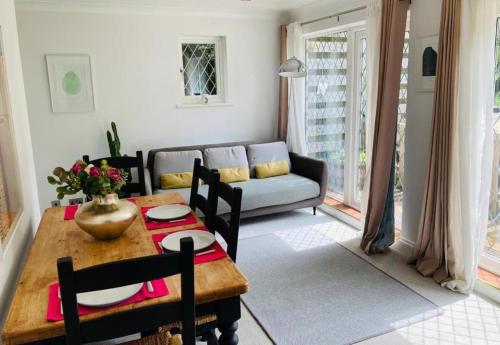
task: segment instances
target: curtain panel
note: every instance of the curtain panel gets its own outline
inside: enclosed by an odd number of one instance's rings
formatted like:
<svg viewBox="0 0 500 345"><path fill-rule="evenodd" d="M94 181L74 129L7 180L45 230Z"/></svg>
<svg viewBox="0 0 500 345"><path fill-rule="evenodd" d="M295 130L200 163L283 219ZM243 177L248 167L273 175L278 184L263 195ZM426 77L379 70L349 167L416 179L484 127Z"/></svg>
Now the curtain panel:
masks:
<svg viewBox="0 0 500 345"><path fill-rule="evenodd" d="M382 0L370 0L367 5L367 31L366 50L371 53L366 56L367 83L366 134L366 161L367 163L361 203L362 221L362 228L364 228L370 185L371 163L374 125L377 107L378 89L378 80L380 52L382 13Z"/></svg>
<svg viewBox="0 0 500 345"><path fill-rule="evenodd" d="M422 215L414 255L417 270L424 275L430 276L447 288L466 293L473 291L478 263L483 249L488 221L489 191L492 177L493 115L495 57L494 56L496 29L497 0L443 0L433 120L432 143Z"/></svg>
<svg viewBox="0 0 500 345"><path fill-rule="evenodd" d="M397 119L397 111L399 99L400 79L407 13L411 0L384 0L382 7L378 85L377 104L374 122L370 180L361 247L367 253L376 253L385 251L394 241L394 202L393 197L394 161Z"/></svg>
<svg viewBox="0 0 500 345"><path fill-rule="evenodd" d="M278 131L277 136L279 140L285 141L287 137L288 111L288 78L279 76L279 102L278 125ZM283 64L287 59L287 34L286 25L281 25L280 30L280 64Z"/></svg>
<svg viewBox="0 0 500 345"><path fill-rule="evenodd" d="M289 94L288 97L289 103L288 107L287 130L287 142L289 150L298 154L306 155L307 153L305 134L305 78L290 78L288 85ZM301 61L305 61L305 50L304 39L302 35L302 27L300 23L297 22L287 25L287 58L295 57Z"/></svg>
<svg viewBox="0 0 500 345"><path fill-rule="evenodd" d="M453 135L451 191L450 227L452 231L451 241L454 248L454 274L443 286L464 293L472 292L476 278L476 272L483 251L488 224L489 196L492 178L498 179L497 165L493 170L493 111L495 92L495 57L492 53L495 49L497 9L497 0L462 0L461 8L458 80L457 119Z"/></svg>
<svg viewBox="0 0 500 345"><path fill-rule="evenodd" d="M449 278L454 271L454 255L450 240L450 220L449 216L450 204L451 156L453 141L452 133L456 124L455 118L457 91L457 78L459 43L461 1L451 0L442 0L442 6L434 99L430 155L429 159L421 218L414 252L415 262L418 271L425 276L433 276L437 282L441 282Z"/></svg>

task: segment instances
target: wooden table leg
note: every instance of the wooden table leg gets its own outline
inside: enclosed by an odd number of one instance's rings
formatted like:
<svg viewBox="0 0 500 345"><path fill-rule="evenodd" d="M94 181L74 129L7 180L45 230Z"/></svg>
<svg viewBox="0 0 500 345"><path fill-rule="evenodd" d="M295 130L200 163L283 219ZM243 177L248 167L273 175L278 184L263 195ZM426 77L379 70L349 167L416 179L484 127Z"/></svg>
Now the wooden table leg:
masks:
<svg viewBox="0 0 500 345"><path fill-rule="evenodd" d="M224 325L220 325L218 328L221 333L220 337L219 338L219 344L222 345L237 345L239 341L239 339L236 333L236 332L238 328L238 322L234 322L229 324Z"/></svg>

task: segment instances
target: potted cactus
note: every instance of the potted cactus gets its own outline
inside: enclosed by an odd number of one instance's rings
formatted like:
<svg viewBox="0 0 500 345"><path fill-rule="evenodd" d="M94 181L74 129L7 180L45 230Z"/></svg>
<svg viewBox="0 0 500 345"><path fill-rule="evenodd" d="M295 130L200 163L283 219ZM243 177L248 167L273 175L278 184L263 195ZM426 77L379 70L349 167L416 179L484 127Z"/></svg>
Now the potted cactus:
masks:
<svg viewBox="0 0 500 345"><path fill-rule="evenodd" d="M120 140L118 134L117 127L115 122L111 122L111 126L113 134L108 130L107 133L107 139L109 147L111 157L120 157L121 155L120 151L121 145Z"/></svg>

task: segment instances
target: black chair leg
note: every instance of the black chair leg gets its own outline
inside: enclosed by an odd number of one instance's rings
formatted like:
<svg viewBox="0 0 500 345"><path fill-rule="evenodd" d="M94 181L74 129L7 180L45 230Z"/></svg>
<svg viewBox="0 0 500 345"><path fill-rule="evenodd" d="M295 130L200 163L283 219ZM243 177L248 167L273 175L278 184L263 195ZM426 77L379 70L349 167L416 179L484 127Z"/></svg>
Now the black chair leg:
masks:
<svg viewBox="0 0 500 345"><path fill-rule="evenodd" d="M315 205L313 208L313 215L316 215L317 208Z"/></svg>

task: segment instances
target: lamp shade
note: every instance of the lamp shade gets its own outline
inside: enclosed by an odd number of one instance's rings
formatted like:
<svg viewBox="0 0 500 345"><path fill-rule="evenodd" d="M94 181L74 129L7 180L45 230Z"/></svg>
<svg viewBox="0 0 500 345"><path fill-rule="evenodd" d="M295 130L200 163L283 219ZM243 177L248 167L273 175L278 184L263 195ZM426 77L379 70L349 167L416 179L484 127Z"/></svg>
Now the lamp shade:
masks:
<svg viewBox="0 0 500 345"><path fill-rule="evenodd" d="M295 57L292 57L286 61L280 66L279 75L283 77L292 78L306 77L306 65Z"/></svg>

